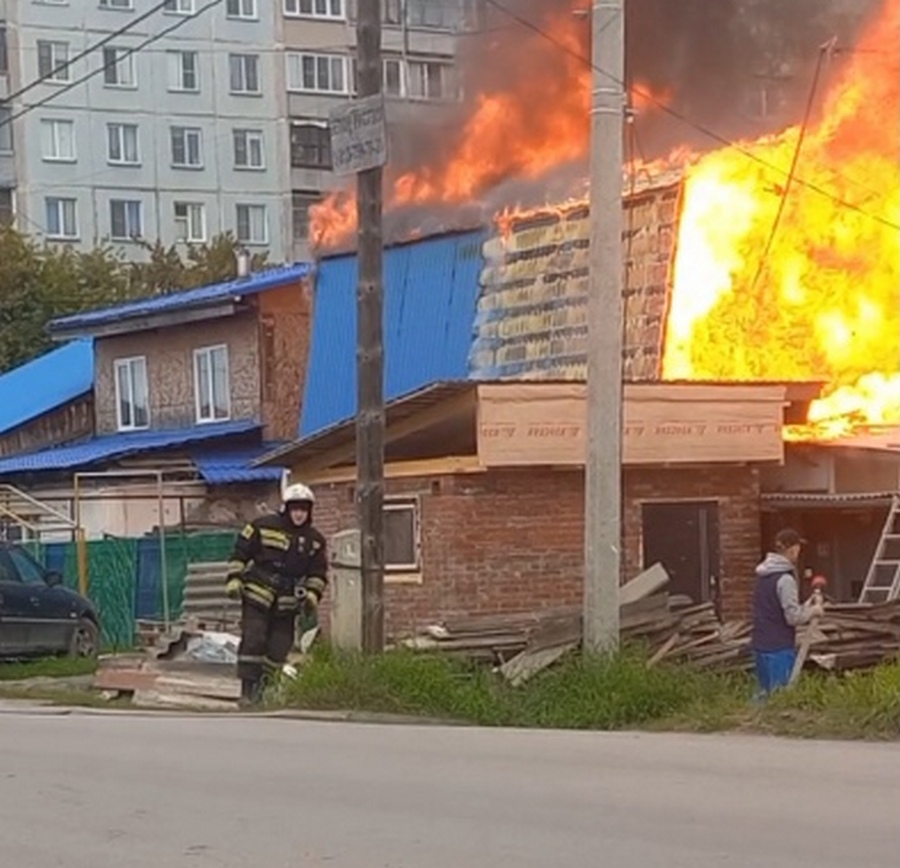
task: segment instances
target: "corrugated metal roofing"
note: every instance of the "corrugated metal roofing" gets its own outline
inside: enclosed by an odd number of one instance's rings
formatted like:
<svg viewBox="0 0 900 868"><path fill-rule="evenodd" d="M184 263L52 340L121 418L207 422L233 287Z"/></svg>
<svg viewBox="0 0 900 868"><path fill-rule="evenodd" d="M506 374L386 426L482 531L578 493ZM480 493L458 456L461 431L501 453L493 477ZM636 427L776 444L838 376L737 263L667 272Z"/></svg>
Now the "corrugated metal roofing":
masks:
<svg viewBox="0 0 900 868"><path fill-rule="evenodd" d="M0 434L6 433L53 410L91 391L94 380L94 366L93 343L91 338L70 342L3 374L0 378Z"/></svg>
<svg viewBox="0 0 900 868"><path fill-rule="evenodd" d="M261 429L260 423L252 420L241 420L174 430L154 430L116 434L97 437L82 443L8 457L0 460L0 477L32 472L47 472L76 469L135 454L178 447L233 436L252 433Z"/></svg>
<svg viewBox="0 0 900 868"><path fill-rule="evenodd" d="M278 444L267 444L262 446L225 450L199 449L191 450L191 457L202 479L212 485L221 485L239 483L268 482L278 482L282 475L282 467L254 467L250 466L253 461L276 448Z"/></svg>
<svg viewBox="0 0 900 868"><path fill-rule="evenodd" d="M465 379L479 288L479 275L483 266L481 247L487 234L480 230L441 236L387 249L384 260L385 296L384 331L386 401L436 381ZM356 316L357 262L355 254L323 260L318 269L310 358L299 435L305 437L355 415L357 402L356 385Z"/></svg>
<svg viewBox="0 0 900 868"><path fill-rule="evenodd" d="M876 506L889 505L893 497L898 496L898 492L884 492L836 493L802 493L782 492L762 493L761 498L763 505L775 506L784 508L791 507L797 508L812 507L833 507Z"/></svg>
<svg viewBox="0 0 900 868"><path fill-rule="evenodd" d="M72 315L54 320L47 326L50 332L74 333L83 330L86 334L93 328L113 322L190 308L198 308L234 297L256 294L290 283L310 274L311 266L303 263L278 267L252 274L246 278L200 287L186 291L154 296L115 306Z"/></svg>

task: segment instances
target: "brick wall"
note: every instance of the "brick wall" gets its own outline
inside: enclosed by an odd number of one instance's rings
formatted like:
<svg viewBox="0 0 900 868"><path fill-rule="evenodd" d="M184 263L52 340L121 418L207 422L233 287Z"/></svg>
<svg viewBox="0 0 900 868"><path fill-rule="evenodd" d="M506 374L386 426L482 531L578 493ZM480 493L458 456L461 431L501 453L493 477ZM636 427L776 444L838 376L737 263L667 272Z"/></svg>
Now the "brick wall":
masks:
<svg viewBox="0 0 900 868"><path fill-rule="evenodd" d="M582 596L583 534L583 474L579 471L515 470L488 473L388 481L387 495L416 495L421 503L422 583L387 583L385 594L388 632L396 635L448 615L504 613L579 604ZM759 488L757 472L746 467L714 470L639 469L627 471L624 519L624 570L629 578L641 569L640 503L647 500L714 499L720 502L721 565L724 613L729 618L747 613L753 572L759 553ZM317 487L316 523L327 536L355 525L352 483Z"/></svg>

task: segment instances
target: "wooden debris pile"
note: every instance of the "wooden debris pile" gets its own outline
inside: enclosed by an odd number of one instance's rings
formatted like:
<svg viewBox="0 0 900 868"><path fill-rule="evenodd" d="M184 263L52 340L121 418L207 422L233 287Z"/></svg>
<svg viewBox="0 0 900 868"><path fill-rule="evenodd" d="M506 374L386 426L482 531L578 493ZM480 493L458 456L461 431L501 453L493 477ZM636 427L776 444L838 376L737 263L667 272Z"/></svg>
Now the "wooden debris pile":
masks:
<svg viewBox="0 0 900 868"><path fill-rule="evenodd" d="M580 610L566 609L539 613L449 619L402 643L404 647L422 651L436 651L495 666L511 684L519 684L581 646L582 623ZM748 621L720 622L712 603L695 604L688 598L655 591L644 597L631 596L620 607L620 629L623 642L642 643L649 649L648 667L665 663L677 663L716 672L750 671L754 667L751 646L752 624ZM881 604L836 604L828 607L822 620L799 631L799 641L811 630L808 663L834 672L873 666L896 657L900 651L900 601Z"/></svg>

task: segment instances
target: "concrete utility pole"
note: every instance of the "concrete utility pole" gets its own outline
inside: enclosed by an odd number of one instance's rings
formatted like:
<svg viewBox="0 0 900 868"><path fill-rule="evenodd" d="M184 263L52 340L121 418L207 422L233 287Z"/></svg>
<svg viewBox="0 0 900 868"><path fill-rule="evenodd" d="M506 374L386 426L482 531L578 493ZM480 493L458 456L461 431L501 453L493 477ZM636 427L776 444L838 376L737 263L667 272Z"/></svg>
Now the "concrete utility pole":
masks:
<svg viewBox="0 0 900 868"><path fill-rule="evenodd" d="M362 170L358 175L358 259L359 277L357 298L358 322L357 360L358 384L358 406L356 432L358 517L361 531L362 614L362 646L365 653L380 653L384 646L383 564L384 560L383 529L384 461L383 310L382 166ZM359 0L357 22L358 95L360 99L381 94L382 86L381 61L381 17L380 0Z"/></svg>
<svg viewBox="0 0 900 868"><path fill-rule="evenodd" d="M594 0L592 16L593 97L592 102L590 212L590 274L587 310L587 446L585 486L584 646L587 652L616 650L619 639L619 616L618 591L620 580L623 377L622 353L624 312L623 297L622 208L624 91L624 0Z"/></svg>

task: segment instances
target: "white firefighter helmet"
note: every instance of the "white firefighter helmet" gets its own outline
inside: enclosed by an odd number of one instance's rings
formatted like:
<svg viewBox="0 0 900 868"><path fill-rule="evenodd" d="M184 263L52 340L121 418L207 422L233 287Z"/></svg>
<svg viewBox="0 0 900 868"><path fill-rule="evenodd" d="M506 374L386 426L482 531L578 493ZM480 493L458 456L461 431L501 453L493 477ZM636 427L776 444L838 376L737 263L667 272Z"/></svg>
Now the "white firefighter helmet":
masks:
<svg viewBox="0 0 900 868"><path fill-rule="evenodd" d="M307 486L301 483L294 483L282 487L282 501L285 506L290 503L305 502L311 505L315 502L315 496L311 489Z"/></svg>

